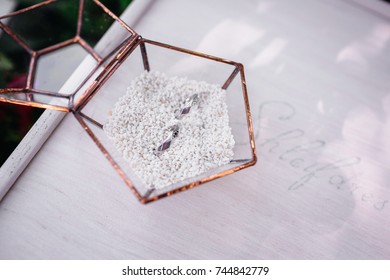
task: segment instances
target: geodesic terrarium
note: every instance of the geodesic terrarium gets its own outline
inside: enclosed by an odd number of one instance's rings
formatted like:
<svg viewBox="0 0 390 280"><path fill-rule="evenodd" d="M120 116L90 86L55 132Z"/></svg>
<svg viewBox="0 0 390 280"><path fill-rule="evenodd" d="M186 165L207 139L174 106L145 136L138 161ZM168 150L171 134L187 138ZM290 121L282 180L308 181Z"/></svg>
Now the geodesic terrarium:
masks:
<svg viewBox="0 0 390 280"><path fill-rule="evenodd" d="M81 38L82 18L85 1L79 0L76 34L74 38L39 51L32 55L26 87L17 89L6 88L0 90L0 100L2 101L71 112L96 144L141 203L147 203L172 194L192 188L201 184L233 173L256 163L256 153L243 65L232 61L142 38L134 31L107 9L100 1L94 0L89 1L96 5L114 21L111 27L123 33L123 40L102 54L97 52ZM156 187L151 179L140 176L139 167L135 169L136 162L129 162L123 153L107 134L105 127L110 121L118 103L126 95L131 100L130 84L145 75L145 71L153 73L163 73L168 77L184 77L193 84L200 80L203 86L197 88L208 89L207 85L219 85L224 101L227 110L229 131L234 139L231 156L221 164L213 166L200 172L190 173L181 170L183 176L177 176L167 184ZM196 147L207 146L209 152L220 148L224 136L218 137L218 128L207 127L219 116L211 114L206 124L194 119L197 115L200 119L211 111L196 109L194 100L203 102L199 107L206 108L211 101L210 96L214 91L208 92L185 87L180 91L176 91L162 101L161 106L179 100L186 100L182 106L177 103L178 109L170 115L177 123L177 131L173 132L169 139L179 143L185 138ZM89 53L83 60L83 64L90 68L89 74L81 76L77 85L73 85L73 91L64 93L35 88L33 77L39 63L33 59L71 44L81 44L81 47ZM163 132L154 143L163 142L159 145L147 143L148 126L130 137L138 137L146 144L137 156L145 162L148 158L167 161L179 146L165 140L167 124L152 121L153 130L159 129ZM121 134L126 129L132 129L137 125L131 115L123 115L125 127L121 128ZM160 103L136 109L140 118L147 115L151 107L159 109ZM182 120L188 126L197 124L197 135L191 135L193 130L179 130ZM213 141L205 145L196 142L208 136L214 132ZM23 46L23 42L2 23L1 28L10 33L17 43ZM46 4L32 9L41 8L55 1L45 1ZM180 164L170 173L179 172ZM156 110L157 114L161 113L165 110ZM190 124L188 115L193 117ZM19 12L10 16L19 16ZM176 158L180 158L180 154L176 154ZM128 104L133 107L138 104ZM191 160L189 155L186 161ZM180 151L184 157L184 151Z"/></svg>

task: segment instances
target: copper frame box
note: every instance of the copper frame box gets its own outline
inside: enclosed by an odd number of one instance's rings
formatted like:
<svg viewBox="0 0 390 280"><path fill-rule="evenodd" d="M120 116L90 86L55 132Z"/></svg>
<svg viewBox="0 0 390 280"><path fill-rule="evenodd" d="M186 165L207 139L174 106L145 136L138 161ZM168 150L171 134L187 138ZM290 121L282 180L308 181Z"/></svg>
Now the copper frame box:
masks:
<svg viewBox="0 0 390 280"><path fill-rule="evenodd" d="M23 48L31 55L31 59L26 86L22 88L10 88L0 89L0 101L63 111L72 113L140 202L147 203L197 186L207 182L230 174L256 164L256 153L252 123L243 65L236 62L142 38L131 28L108 9L99 0L79 0L78 11L77 28L75 37L40 50L34 51L14 32L4 24L0 22L0 28L9 35ZM119 153L105 135L102 128L118 98L124 94L131 80L143 72L151 70L163 72L171 76L185 76L192 80L202 80L215 84L221 84L223 89L227 90L227 101L230 123L236 144L234 150L234 159L229 163L194 177L189 178L161 189L152 189L145 186L139 178L135 175ZM71 92L64 93L38 89L34 85L34 80L37 62L42 55L59 50L72 44L78 44L90 54L84 59L84 63L89 63L91 71L80 79ZM83 13L86 2L90 2L97 6L114 21L111 27L123 33L123 39L117 44L101 53L95 51L82 37L81 31L83 19ZM49 0L22 10L0 17L0 20L18 15L50 5L61 0Z"/></svg>

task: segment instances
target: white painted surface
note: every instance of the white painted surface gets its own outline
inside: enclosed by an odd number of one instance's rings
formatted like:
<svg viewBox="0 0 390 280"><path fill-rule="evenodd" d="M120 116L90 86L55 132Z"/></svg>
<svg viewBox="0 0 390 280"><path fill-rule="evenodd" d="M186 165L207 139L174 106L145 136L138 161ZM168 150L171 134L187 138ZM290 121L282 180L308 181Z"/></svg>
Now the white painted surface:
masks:
<svg viewBox="0 0 390 280"><path fill-rule="evenodd" d="M145 37L239 61L245 65L255 129L259 160L256 166L188 191L145 206L137 201L72 116L68 114L0 204L0 258L169 258L300 258L353 259L390 258L390 143L390 56L390 23L386 18L342 0L260 1L165 1L156 2L133 27Z"/></svg>

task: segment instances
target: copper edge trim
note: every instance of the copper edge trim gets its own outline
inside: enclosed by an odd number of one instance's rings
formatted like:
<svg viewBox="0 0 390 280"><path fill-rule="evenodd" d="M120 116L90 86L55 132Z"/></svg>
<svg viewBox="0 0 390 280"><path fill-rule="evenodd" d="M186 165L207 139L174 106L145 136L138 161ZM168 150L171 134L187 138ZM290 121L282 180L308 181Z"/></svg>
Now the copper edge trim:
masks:
<svg viewBox="0 0 390 280"><path fill-rule="evenodd" d="M95 143L114 168L115 170L125 182L133 193L142 204L144 199L142 196L135 188L131 182L127 177L126 175L104 147L101 143L97 138L96 136L85 122L82 117L78 112L72 113L79 122L84 129Z"/></svg>
<svg viewBox="0 0 390 280"><path fill-rule="evenodd" d="M115 20L121 24L125 29L134 35L137 33L131 28L117 16L113 13L105 6L98 0L92 0L94 1L96 5L100 6L103 10L103 11L109 15Z"/></svg>
<svg viewBox="0 0 390 280"><path fill-rule="evenodd" d="M224 84L222 87L222 89L226 90L234 79L238 73L239 71L239 67L236 66L235 68Z"/></svg>
<svg viewBox="0 0 390 280"><path fill-rule="evenodd" d="M25 12L41 7L41 6L45 6L52 3L58 1L56 0L48 0L25 8L2 16L0 16L0 20L3 19L18 15Z"/></svg>
<svg viewBox="0 0 390 280"><path fill-rule="evenodd" d="M84 8L84 0L80 0L79 3L78 15L77 22L76 36L80 36L82 28L82 23Z"/></svg>
<svg viewBox="0 0 390 280"><path fill-rule="evenodd" d="M37 52L38 55L40 56L46 54L50 52L55 51L70 45L77 43L76 39L74 38L70 38L72 39L69 39L59 43L53 45L45 48L38 51Z"/></svg>
<svg viewBox="0 0 390 280"><path fill-rule="evenodd" d="M167 44L155 41L148 39L143 39L144 42L147 43L165 48L170 49L189 54L220 62L237 66L240 64L238 63L230 60L199 52L179 47L174 46Z"/></svg>
<svg viewBox="0 0 390 280"><path fill-rule="evenodd" d="M33 52L33 50L28 46L26 42L22 39L7 26L0 21L0 28L6 33L20 46L31 55Z"/></svg>
<svg viewBox="0 0 390 280"><path fill-rule="evenodd" d="M239 64L240 73L241 77L241 82L243 94L244 101L246 110L246 114L248 130L249 135L250 139L250 146L251 146L254 163L258 162L257 161L257 154L256 149L254 136L253 125L251 116L251 112L249 102L244 71L244 66L241 64Z"/></svg>
<svg viewBox="0 0 390 280"><path fill-rule="evenodd" d="M69 109L65 107L54 105L45 104L37 102L28 101L15 99L13 100L11 100L7 98L0 97L0 101L3 102L21 105L28 106L32 106L37 108L48 109L65 112L69 112Z"/></svg>

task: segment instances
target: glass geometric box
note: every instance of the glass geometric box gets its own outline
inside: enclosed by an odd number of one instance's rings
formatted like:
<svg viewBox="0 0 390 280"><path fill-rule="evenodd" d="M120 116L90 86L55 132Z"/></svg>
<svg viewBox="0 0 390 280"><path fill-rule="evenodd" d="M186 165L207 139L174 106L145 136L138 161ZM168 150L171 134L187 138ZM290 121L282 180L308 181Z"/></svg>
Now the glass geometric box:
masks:
<svg viewBox="0 0 390 280"><path fill-rule="evenodd" d="M8 87L0 88L0 101L63 111L71 113L108 160L119 175L141 203L147 203L192 188L256 164L256 153L252 123L243 65L236 62L143 38L107 8L109 1L87 0L50 0L39 2L27 8L0 17L0 28L13 44L17 45L26 53L25 58L27 62L25 84L19 88ZM130 82L146 71L157 71L165 73L169 76L186 77L190 80L204 81L211 84L219 84L226 92L226 101L228 109L229 123L235 141L233 159L228 163L193 177L187 178L160 189L152 188L143 183L116 149L103 131L103 126L108 120L116 102L125 94ZM12 29L7 23L10 18L23 18L25 14L34 12L39 9L48 9L49 13L53 5L65 5L73 6L75 15L74 35L59 42L50 42L38 49L30 46L28 36ZM77 76L79 81L65 88L40 79L45 69L45 57L51 55L66 55L66 50L73 47L78 49L79 59L74 63L73 72L66 74ZM106 25L122 38L119 42L103 49L93 45L83 34L87 19L91 20L97 12L102 14ZM54 76L49 80L55 80Z"/></svg>

